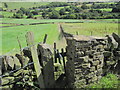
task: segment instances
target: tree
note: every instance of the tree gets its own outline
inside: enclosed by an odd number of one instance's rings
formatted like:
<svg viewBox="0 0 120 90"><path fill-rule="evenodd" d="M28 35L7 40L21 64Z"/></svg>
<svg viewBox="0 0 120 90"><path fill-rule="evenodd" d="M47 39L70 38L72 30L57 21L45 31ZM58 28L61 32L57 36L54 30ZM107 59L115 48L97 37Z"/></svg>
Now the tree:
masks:
<svg viewBox="0 0 120 90"><path fill-rule="evenodd" d="M74 10L70 7L65 7L65 11L68 11L69 12Z"/></svg>
<svg viewBox="0 0 120 90"><path fill-rule="evenodd" d="M20 9L23 13L24 14L28 15L30 12L30 10L28 9L26 9L22 7Z"/></svg>
<svg viewBox="0 0 120 90"><path fill-rule="evenodd" d="M120 8L118 7L116 7L112 9L112 12L119 13L120 12Z"/></svg>
<svg viewBox="0 0 120 90"><path fill-rule="evenodd" d="M26 9L22 7L19 9L24 12L22 13L25 13Z"/></svg>
<svg viewBox="0 0 120 90"><path fill-rule="evenodd" d="M51 12L55 10L54 8L50 8L49 7L48 12Z"/></svg>
<svg viewBox="0 0 120 90"><path fill-rule="evenodd" d="M60 14L56 11L53 11L53 12L49 14L49 18L52 19L56 19L60 18Z"/></svg>
<svg viewBox="0 0 120 90"><path fill-rule="evenodd" d="M12 17L17 18L23 18L23 15L19 13L17 13L12 15L14 16Z"/></svg>
<svg viewBox="0 0 120 90"><path fill-rule="evenodd" d="M9 8L8 7L7 3L4 3L5 8Z"/></svg>
<svg viewBox="0 0 120 90"><path fill-rule="evenodd" d="M47 18L48 12L44 11L43 10L42 16L43 18Z"/></svg>
<svg viewBox="0 0 120 90"><path fill-rule="evenodd" d="M81 14L77 13L74 15L76 15L76 19L82 19L82 18Z"/></svg>
<svg viewBox="0 0 120 90"><path fill-rule="evenodd" d="M23 11L21 10L19 10L15 13L18 13L23 14Z"/></svg>
<svg viewBox="0 0 120 90"><path fill-rule="evenodd" d="M68 19L75 19L76 17L76 15L74 14L69 14L65 17Z"/></svg>
<svg viewBox="0 0 120 90"><path fill-rule="evenodd" d="M0 7L0 11L3 11L3 9L4 8Z"/></svg>
<svg viewBox="0 0 120 90"><path fill-rule="evenodd" d="M61 9L60 9L59 13L61 14L59 15L64 15L66 11L65 12L65 8Z"/></svg>
<svg viewBox="0 0 120 90"><path fill-rule="evenodd" d="M33 13L29 13L27 18L33 18Z"/></svg>
<svg viewBox="0 0 120 90"><path fill-rule="evenodd" d="M83 10L79 7L76 7L74 11L75 13L79 13Z"/></svg>
<svg viewBox="0 0 120 90"><path fill-rule="evenodd" d="M32 15L38 15L38 13L39 12L35 11L30 12L34 14Z"/></svg>
<svg viewBox="0 0 120 90"><path fill-rule="evenodd" d="M80 7L83 9L88 9L88 6L85 4L84 4Z"/></svg>
<svg viewBox="0 0 120 90"><path fill-rule="evenodd" d="M25 12L26 15L29 15L31 13L29 9L26 9Z"/></svg>

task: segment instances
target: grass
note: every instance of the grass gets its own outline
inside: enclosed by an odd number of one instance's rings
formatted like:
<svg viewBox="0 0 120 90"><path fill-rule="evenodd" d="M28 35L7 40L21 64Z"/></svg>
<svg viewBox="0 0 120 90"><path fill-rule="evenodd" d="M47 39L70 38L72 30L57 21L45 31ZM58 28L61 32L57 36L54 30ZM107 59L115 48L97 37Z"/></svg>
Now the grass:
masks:
<svg viewBox="0 0 120 90"><path fill-rule="evenodd" d="M0 11L0 15L1 13L4 17L5 18L13 16L13 13L11 12L4 11Z"/></svg>
<svg viewBox="0 0 120 90"><path fill-rule="evenodd" d="M34 19L17 19L11 18L13 19L7 18L3 18L0 22L1 23L11 23L22 24L26 24L37 23L41 23L45 22L43 23L48 22L81 22L81 20L69 19L38 19L40 20L36 19L38 20Z"/></svg>
<svg viewBox="0 0 120 90"><path fill-rule="evenodd" d="M112 34L113 32L118 33L118 24L116 23L72 23L70 24L63 24L63 27L65 31L72 34L76 34L76 32L77 30L79 34L82 35L90 36L92 32L93 37L94 36L105 36L107 34Z"/></svg>
<svg viewBox="0 0 120 90"><path fill-rule="evenodd" d="M48 4L50 2L4 2L6 3L7 3L8 7L8 9L18 9L22 7L26 8L37 7L39 6ZM3 1L2 3L2 7L4 7L4 3Z"/></svg>
<svg viewBox="0 0 120 90"><path fill-rule="evenodd" d="M60 11L58 10L65 8L63 7L56 7L55 10Z"/></svg>
<svg viewBox="0 0 120 90"><path fill-rule="evenodd" d="M57 24L42 24L40 25L33 25L29 26L25 25L27 26L22 26L12 27L2 28L2 36L1 35L0 37L2 37L2 43L1 45L0 43L0 47L2 46L3 49L2 52L4 55L7 51L8 52L14 49L17 50L19 50L19 46L17 40L17 36L19 36L20 41L22 45L22 47L26 47L26 43L25 36L26 32L30 31L34 32L35 39L35 43L37 43L43 41L44 35L47 34L48 34L47 42L48 44L52 44L53 42L58 40L58 34L59 36L57 28Z"/></svg>
<svg viewBox="0 0 120 90"><path fill-rule="evenodd" d="M7 18L2 18L4 19L0 19L0 23L10 23L21 24L25 24L38 23L44 23L42 22L46 23L45 22L47 23L52 22L50 23L55 22L89 22L93 23L106 22L113 22L113 20L117 22L118 22L118 19L107 19L109 20L105 19L101 19L91 20L84 20L80 19L82 20L76 19L38 19L40 20L36 19L38 20L34 19L21 19Z"/></svg>
<svg viewBox="0 0 120 90"><path fill-rule="evenodd" d="M47 43L50 44L52 44L55 40L58 44L57 45L58 48L61 48L61 46L66 46L63 43L65 40L58 41L58 34L59 36L58 28L57 24L46 24L28 25L28 24L32 23L49 22L84 22L82 23L62 23L62 25L65 31L69 33L76 34L76 30L77 31L80 33L78 34L90 36L92 30L92 35L95 36L105 36L107 34L111 34L113 32L118 32L118 23L107 23L110 22L117 21L119 20L110 19L100 20L102 19L94 20L78 20L70 19L72 20L66 19L50 19L46 20L42 19L12 19L4 18L6 19L1 19L1 23L6 23L8 24L1 24L1 26L8 26L12 25L8 23L20 24L27 24L23 26L19 26L7 27L2 28L2 35L0 37L2 37L2 43L0 45L3 49L4 50L0 50L1 51L2 51L4 55L5 53L15 49L16 50L18 50L19 46L17 40L17 36L19 36L22 46L23 47L27 46L26 45L25 35L27 31L33 31L35 35L35 41L36 43L42 41L45 34L47 33L48 35Z"/></svg>
<svg viewBox="0 0 120 90"><path fill-rule="evenodd" d="M102 77L102 78L98 83L92 84L87 88L120 88L118 84L119 84L119 82L117 76L113 74L108 74L104 77Z"/></svg>
<svg viewBox="0 0 120 90"><path fill-rule="evenodd" d="M43 15L35 15L32 17L41 17Z"/></svg>
<svg viewBox="0 0 120 90"><path fill-rule="evenodd" d="M112 8L104 8L102 9L94 9L96 10L107 11L111 12L112 10Z"/></svg>
<svg viewBox="0 0 120 90"><path fill-rule="evenodd" d="M63 7L56 7L55 10L59 11L61 9L67 7L68 7L70 6L67 6Z"/></svg>
<svg viewBox="0 0 120 90"><path fill-rule="evenodd" d="M0 26L12 26L14 25L8 24L0 24Z"/></svg>

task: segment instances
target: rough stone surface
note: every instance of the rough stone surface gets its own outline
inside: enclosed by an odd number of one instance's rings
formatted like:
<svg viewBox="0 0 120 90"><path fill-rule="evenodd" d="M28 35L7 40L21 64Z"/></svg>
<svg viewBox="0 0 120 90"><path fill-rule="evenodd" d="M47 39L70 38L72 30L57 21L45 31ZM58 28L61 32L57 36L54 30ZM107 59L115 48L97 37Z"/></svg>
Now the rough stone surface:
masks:
<svg viewBox="0 0 120 90"><path fill-rule="evenodd" d="M43 71L43 75L45 86L45 87L49 88L53 88L53 84L55 83L54 74L54 69L53 65L54 67L53 62L53 56L51 51L48 45L44 44L38 44L38 52L40 53L39 57L39 61L40 60Z"/></svg>

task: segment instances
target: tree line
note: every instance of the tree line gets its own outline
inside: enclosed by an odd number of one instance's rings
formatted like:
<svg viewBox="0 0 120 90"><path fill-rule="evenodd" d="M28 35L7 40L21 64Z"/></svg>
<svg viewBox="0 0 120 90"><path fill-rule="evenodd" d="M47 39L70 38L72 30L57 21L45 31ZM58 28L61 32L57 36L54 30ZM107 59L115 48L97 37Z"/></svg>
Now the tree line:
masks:
<svg viewBox="0 0 120 90"><path fill-rule="evenodd" d="M120 13L119 15L120 9L120 1L115 4L106 4L91 2L93 3L87 3L89 2L83 3L74 3L58 2L52 2L46 5L38 6L40 7L35 7L27 9L22 7L15 13L14 13L12 17L15 18L25 18L23 17L29 18L33 18L34 15L42 15L42 18L47 19L119 19L120 17ZM110 11L101 10L99 9L103 9L106 8L112 8L112 10ZM60 10L56 10L57 7L61 7L61 9ZM7 4L3 4L7 7L9 6ZM90 4L89 6L86 4Z"/></svg>

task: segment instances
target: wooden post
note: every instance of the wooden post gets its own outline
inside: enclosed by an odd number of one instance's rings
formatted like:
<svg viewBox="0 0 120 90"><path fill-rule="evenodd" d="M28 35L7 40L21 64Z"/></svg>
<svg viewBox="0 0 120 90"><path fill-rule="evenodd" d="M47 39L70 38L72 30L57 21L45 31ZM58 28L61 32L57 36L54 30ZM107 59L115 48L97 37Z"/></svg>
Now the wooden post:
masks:
<svg viewBox="0 0 120 90"><path fill-rule="evenodd" d="M54 55L55 63L57 63L56 52L56 43L54 43Z"/></svg>
<svg viewBox="0 0 120 90"><path fill-rule="evenodd" d="M58 59L60 64L61 64L60 55L59 50L57 48Z"/></svg>
<svg viewBox="0 0 120 90"><path fill-rule="evenodd" d="M45 44L47 39L47 35L46 33L43 41L43 44Z"/></svg>
<svg viewBox="0 0 120 90"><path fill-rule="evenodd" d="M62 47L61 52L62 50L62 55L64 68L65 73L66 75L66 69L65 62L65 58L63 54L64 54L64 49Z"/></svg>
<svg viewBox="0 0 120 90"><path fill-rule="evenodd" d="M76 31L76 35L78 35L78 31Z"/></svg>
<svg viewBox="0 0 120 90"><path fill-rule="evenodd" d="M93 33L91 30L91 35L92 37Z"/></svg>
<svg viewBox="0 0 120 90"><path fill-rule="evenodd" d="M32 54L32 58L34 63L34 67L37 75L37 80L38 78L39 85L41 89L45 88L44 83L44 82L41 69L42 67L40 65L38 57L37 50L34 44L34 39L33 32L27 32L26 36L27 44L28 45L30 46L31 54Z"/></svg>

